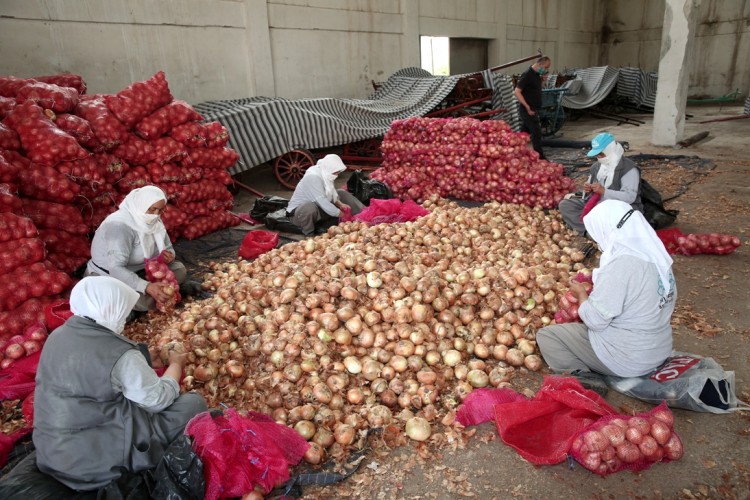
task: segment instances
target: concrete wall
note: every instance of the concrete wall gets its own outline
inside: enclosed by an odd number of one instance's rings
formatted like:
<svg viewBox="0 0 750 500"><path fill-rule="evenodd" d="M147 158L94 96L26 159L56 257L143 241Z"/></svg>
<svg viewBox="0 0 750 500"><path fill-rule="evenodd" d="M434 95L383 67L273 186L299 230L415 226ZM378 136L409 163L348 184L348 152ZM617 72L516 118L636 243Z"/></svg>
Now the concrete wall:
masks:
<svg viewBox="0 0 750 500"><path fill-rule="evenodd" d="M748 65L750 49L750 0L703 0L697 3L697 28L689 80L689 94L694 97L717 97L738 89L744 94L750 86L750 65ZM609 0L604 17L600 63L616 66L633 66L652 71L658 70L661 47L661 35L665 4L663 0Z"/></svg>
<svg viewBox="0 0 750 500"><path fill-rule="evenodd" d="M552 70L603 64L635 65L654 70L658 65L664 0L161 0L0 0L0 75L30 76L68 71L83 75L92 92L116 92L134 81L147 78L160 69L166 72L173 94L190 102L258 95L289 97L365 97L372 92L371 80L382 81L399 68L420 65L419 36L424 35L487 39L488 59L490 67L534 54L538 48L553 58ZM747 22L750 0L705 0L700 4L701 21L696 45L700 63L691 74L692 93L721 94L737 88L750 89L750 67L742 62L750 47ZM520 73L524 64L505 71Z"/></svg>

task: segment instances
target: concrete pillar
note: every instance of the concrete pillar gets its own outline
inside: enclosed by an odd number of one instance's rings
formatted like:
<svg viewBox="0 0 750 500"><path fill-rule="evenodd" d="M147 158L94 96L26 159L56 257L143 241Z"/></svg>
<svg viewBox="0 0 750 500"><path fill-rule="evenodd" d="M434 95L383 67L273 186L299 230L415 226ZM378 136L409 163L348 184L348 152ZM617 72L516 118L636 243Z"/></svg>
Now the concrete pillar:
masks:
<svg viewBox="0 0 750 500"><path fill-rule="evenodd" d="M509 62L507 36L507 20L508 0L496 0L494 21L497 27L496 38L489 41L488 48L488 66L492 67L500 65L504 63Z"/></svg>
<svg viewBox="0 0 750 500"><path fill-rule="evenodd" d="M653 122L652 141L654 145L673 146L682 138L684 129L685 111L687 97L691 56L690 52L693 45L695 34L695 17L697 13L696 0L665 0L665 9L660 60L658 71L657 91Z"/></svg>
<svg viewBox="0 0 750 500"><path fill-rule="evenodd" d="M247 62L248 80L253 88L248 89L248 96L260 96L275 97L275 84L270 36L270 29L268 15L267 0L245 0L245 7L248 61ZM232 46L225 49L232 50Z"/></svg>
<svg viewBox="0 0 750 500"><path fill-rule="evenodd" d="M401 0L401 7L402 29L400 49L401 67L421 67L420 31L419 14L419 0Z"/></svg>

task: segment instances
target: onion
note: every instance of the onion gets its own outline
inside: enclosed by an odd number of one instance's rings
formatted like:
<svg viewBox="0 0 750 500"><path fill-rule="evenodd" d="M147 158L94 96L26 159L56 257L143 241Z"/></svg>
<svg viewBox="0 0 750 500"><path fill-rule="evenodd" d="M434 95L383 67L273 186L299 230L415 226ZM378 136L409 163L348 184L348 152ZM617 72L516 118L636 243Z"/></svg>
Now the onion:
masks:
<svg viewBox="0 0 750 500"><path fill-rule="evenodd" d="M653 412L651 416L655 419L659 420L663 422L671 429L674 424L674 416L672 412L668 408L664 407L665 408L658 408Z"/></svg>
<svg viewBox="0 0 750 500"><path fill-rule="evenodd" d="M526 368L531 371L537 371L542 368L543 364L542 359L538 355L532 354L524 358L523 363Z"/></svg>
<svg viewBox="0 0 750 500"><path fill-rule="evenodd" d="M506 361L509 365L518 367L523 365L525 356L520 350L513 348L507 351L505 358Z"/></svg>
<svg viewBox="0 0 750 500"><path fill-rule="evenodd" d="M667 424L659 420L654 419L651 423L650 435L652 436L659 445L665 445L668 441L671 436L671 430Z"/></svg>
<svg viewBox="0 0 750 500"><path fill-rule="evenodd" d="M10 359L15 360L19 359L25 356L26 352L24 348L21 344L17 343L11 343L4 348L5 356Z"/></svg>
<svg viewBox="0 0 750 500"><path fill-rule="evenodd" d="M643 441L643 435L637 427L629 427L625 430L625 436L627 440L631 443L638 445Z"/></svg>
<svg viewBox="0 0 750 500"><path fill-rule="evenodd" d="M461 354L459 351L451 349L443 352L443 361L446 365L450 367L454 367L461 362Z"/></svg>
<svg viewBox="0 0 750 500"><path fill-rule="evenodd" d="M644 436L641 442L638 447L640 451L643 455L645 459L649 461L653 461L657 455L657 450L660 448L657 442L652 436Z"/></svg>
<svg viewBox="0 0 750 500"><path fill-rule="evenodd" d="M604 425L601 429L602 434L607 438L609 442L612 446L616 447L622 444L625 440L625 433L622 427L611 423L610 424Z"/></svg>
<svg viewBox="0 0 750 500"><path fill-rule="evenodd" d="M347 446L353 443L354 439L356 436L356 430L352 426L342 423L340 423L335 427L333 435L336 442L344 446Z"/></svg>
<svg viewBox="0 0 750 500"><path fill-rule="evenodd" d="M325 451L323 447L319 444L315 442L310 442L309 444L310 446L306 452L303 457L306 462L312 465L316 465L320 464L323 460L325 456Z"/></svg>
<svg viewBox="0 0 750 500"><path fill-rule="evenodd" d="M348 356L343 361L344 365L349 373L354 374L358 374L362 372L362 365L359 359L353 356Z"/></svg>
<svg viewBox="0 0 750 500"><path fill-rule="evenodd" d="M431 430L429 422L425 418L419 417L413 417L406 422L406 435L411 439L417 441L425 441L431 436Z"/></svg>
<svg viewBox="0 0 750 500"><path fill-rule="evenodd" d="M488 374L481 370L470 370L467 375L467 380L473 387L478 388L486 387L489 383L489 379Z"/></svg>
<svg viewBox="0 0 750 500"><path fill-rule="evenodd" d="M643 456L638 448L639 447L632 443L626 442L616 448L617 452L617 457L621 460L626 463L634 463L643 458Z"/></svg>
<svg viewBox="0 0 750 500"><path fill-rule="evenodd" d="M684 454L684 449L683 444L679 437L674 433L672 433L669 440L667 442L663 447L664 453L665 458L672 460L679 460Z"/></svg>
<svg viewBox="0 0 750 500"><path fill-rule="evenodd" d="M309 441L314 435L316 431L315 425L311 421L307 420L301 420L295 424L294 428L305 440Z"/></svg>
<svg viewBox="0 0 750 500"><path fill-rule="evenodd" d="M602 432L595 430L590 430L583 434L584 443L590 451L602 451L606 449L611 444L607 438Z"/></svg>

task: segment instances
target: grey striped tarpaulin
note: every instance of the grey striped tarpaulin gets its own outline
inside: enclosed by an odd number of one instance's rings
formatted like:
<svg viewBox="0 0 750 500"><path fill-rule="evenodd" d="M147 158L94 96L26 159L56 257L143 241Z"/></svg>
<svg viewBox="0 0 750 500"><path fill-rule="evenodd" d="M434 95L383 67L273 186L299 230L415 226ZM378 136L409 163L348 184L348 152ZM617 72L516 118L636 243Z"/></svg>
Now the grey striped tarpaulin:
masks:
<svg viewBox="0 0 750 500"><path fill-rule="evenodd" d="M657 72L645 72L639 68L626 67L628 68L620 68L617 82L616 91L618 96L627 100L636 106L654 108L655 104L657 85Z"/></svg>
<svg viewBox="0 0 750 500"><path fill-rule="evenodd" d="M564 107L575 109L583 109L591 107L604 100L614 87L618 80L619 71L615 68L607 66L573 70L573 72L577 75L577 79L581 81L581 87L577 94L573 95L564 95L561 102Z"/></svg>
<svg viewBox="0 0 750 500"><path fill-rule="evenodd" d="M414 116L422 116L431 110L447 96L461 76L433 76L418 68L405 68L393 75L368 99L317 98L291 100L280 98L255 97L233 100L214 101L199 104L194 107L209 121L219 121L230 131L229 145L240 154L242 161L229 171L233 176L297 148L316 149L336 146L383 135L390 127L392 121Z"/></svg>
<svg viewBox="0 0 750 500"><path fill-rule="evenodd" d="M490 119L501 119L507 122L513 131L520 131L521 123L518 111L518 101L515 96L514 89L511 76L497 72L486 70L482 72L486 87L493 89L491 105L491 109L505 109L508 111L491 116Z"/></svg>
<svg viewBox="0 0 750 500"><path fill-rule="evenodd" d="M744 114L750 114L750 94L746 99L745 101L744 108Z"/></svg>

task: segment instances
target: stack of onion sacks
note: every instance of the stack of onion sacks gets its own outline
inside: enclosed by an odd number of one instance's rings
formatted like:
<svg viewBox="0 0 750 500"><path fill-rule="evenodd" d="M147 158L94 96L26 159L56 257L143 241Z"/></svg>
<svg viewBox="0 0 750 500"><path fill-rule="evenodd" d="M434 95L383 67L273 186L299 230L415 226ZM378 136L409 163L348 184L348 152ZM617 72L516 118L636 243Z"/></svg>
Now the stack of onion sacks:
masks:
<svg viewBox="0 0 750 500"><path fill-rule="evenodd" d="M507 385L515 370L538 370L542 365L534 344L537 329L550 323L572 274L583 268L569 243L572 236L556 213L546 214L542 209L494 202L472 210L441 199L424 204L431 213L413 222L372 226L354 221L331 228L327 234L271 250L256 259L215 265L213 274L205 277L204 288L215 293L212 299L187 305L176 322L148 341L164 345L173 341L184 342L189 358L184 386L202 392L210 401L262 412L294 428L312 443L307 460L314 464L329 455L339 458L362 431L374 427L393 424L403 431L407 422L436 425L476 388ZM415 438L427 438L427 428L421 424Z"/></svg>
<svg viewBox="0 0 750 500"><path fill-rule="evenodd" d="M627 469L634 471L645 470L656 462L678 460L684 455L684 448L681 440L673 429L674 416L663 401L659 406L648 412L632 416L612 415L603 417L583 431L574 439L569 454L586 468L599 475L605 475Z"/></svg>

